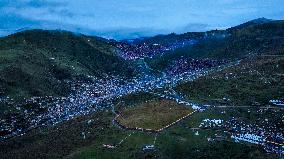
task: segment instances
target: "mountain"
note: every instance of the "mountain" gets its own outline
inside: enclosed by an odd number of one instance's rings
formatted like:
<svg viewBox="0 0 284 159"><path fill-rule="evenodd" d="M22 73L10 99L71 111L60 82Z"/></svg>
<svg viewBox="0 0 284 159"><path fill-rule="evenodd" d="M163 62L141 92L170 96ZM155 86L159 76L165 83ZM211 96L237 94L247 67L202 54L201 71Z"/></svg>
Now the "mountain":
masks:
<svg viewBox="0 0 284 159"><path fill-rule="evenodd" d="M117 75L128 77L133 75L133 70L131 64L116 56L116 48L110 45L100 38L81 35L76 35L70 32L62 31L28 30L29 31L20 32L0 39L0 95L10 96L16 99L21 99L24 97L39 96L54 95L52 96L66 95L69 91L69 87L65 81L75 79L81 76L92 75L90 76Z"/></svg>
<svg viewBox="0 0 284 159"><path fill-rule="evenodd" d="M136 65L131 61L127 61L117 56L117 52L122 51L113 44L117 41L104 39L105 38L87 36L64 31L27 30L0 39L0 95L9 96L18 99L25 97L53 95L58 96L65 95L70 91L66 80L73 80L79 77L85 77L88 75L100 77L107 75L117 75L126 77L130 77L134 75ZM181 34L160 35L148 38L142 38L123 41L128 43L139 50L139 44L148 45L158 44L176 49L170 50L161 56L145 59L151 68L162 70L169 66L173 61L183 57L221 59L234 60L257 54L283 55L284 51L284 21L278 21L261 18L224 30L214 30L206 32L192 32ZM189 40L195 40L194 44L181 47L173 47Z"/></svg>
<svg viewBox="0 0 284 159"><path fill-rule="evenodd" d="M255 19L242 24L234 27L230 28L230 30L241 29L246 28L244 27L249 27L249 26L262 24L269 23L273 21L272 19L260 18L256 19Z"/></svg>
<svg viewBox="0 0 284 159"><path fill-rule="evenodd" d="M217 30L203 33L204 36L200 38L195 38L199 41L196 44L176 49L162 56L163 57L149 59L147 60L151 67L160 70L162 70L170 64L174 60L182 57L201 58L224 59L234 60L245 57L252 54L271 54L275 55L284 54L284 21L279 20L273 21L268 20L264 19L257 19L241 25L224 30ZM160 38L164 41L171 41L165 36ZM177 35L173 38L176 39L181 35Z"/></svg>
<svg viewBox="0 0 284 159"><path fill-rule="evenodd" d="M187 32L189 33L179 34L173 33L166 35L157 35L152 37L148 37L142 38L132 39L122 40L122 42L124 42L132 44L140 44L144 43L149 45L156 44L156 43L162 45L171 45L171 44L179 41L183 41L187 39L196 39L204 37L205 33L203 32Z"/></svg>

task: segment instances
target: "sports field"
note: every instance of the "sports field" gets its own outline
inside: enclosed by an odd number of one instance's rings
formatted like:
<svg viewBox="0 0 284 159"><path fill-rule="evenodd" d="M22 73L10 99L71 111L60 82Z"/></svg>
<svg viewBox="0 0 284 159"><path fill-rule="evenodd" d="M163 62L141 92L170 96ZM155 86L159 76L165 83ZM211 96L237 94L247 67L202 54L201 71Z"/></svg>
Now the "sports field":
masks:
<svg viewBox="0 0 284 159"><path fill-rule="evenodd" d="M122 125L129 128L141 128L145 129L158 130L169 125L183 117L193 112L194 111L192 108L184 106L179 104L174 101L166 100L155 100L153 101L152 101L136 105L136 106L122 110L121 114L120 115L117 119L118 122Z"/></svg>

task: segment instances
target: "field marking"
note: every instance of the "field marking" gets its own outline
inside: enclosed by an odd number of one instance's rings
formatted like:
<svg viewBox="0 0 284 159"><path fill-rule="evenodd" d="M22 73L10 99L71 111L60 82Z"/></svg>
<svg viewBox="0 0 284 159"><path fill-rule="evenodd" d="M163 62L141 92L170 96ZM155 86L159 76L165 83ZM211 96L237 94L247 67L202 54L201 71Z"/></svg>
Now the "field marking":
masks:
<svg viewBox="0 0 284 159"><path fill-rule="evenodd" d="M154 146L156 143L158 133L156 133L153 144Z"/></svg>
<svg viewBox="0 0 284 159"><path fill-rule="evenodd" d="M123 139L114 147L116 147L122 144L127 138L131 136L134 132L133 132L129 134Z"/></svg>
<svg viewBox="0 0 284 159"><path fill-rule="evenodd" d="M103 144L103 147L110 149L112 149L116 148L122 144L127 138L131 136L134 132L133 132L129 134L124 138L122 139L121 140L118 144L114 145L107 144Z"/></svg>

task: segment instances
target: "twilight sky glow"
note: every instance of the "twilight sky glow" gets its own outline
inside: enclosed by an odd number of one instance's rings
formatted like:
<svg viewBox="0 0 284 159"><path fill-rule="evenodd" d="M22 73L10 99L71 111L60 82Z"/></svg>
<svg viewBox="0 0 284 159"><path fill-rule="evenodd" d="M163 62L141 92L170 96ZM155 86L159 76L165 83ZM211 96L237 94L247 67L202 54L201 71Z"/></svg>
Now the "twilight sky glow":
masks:
<svg viewBox="0 0 284 159"><path fill-rule="evenodd" d="M173 32L180 33L191 31L201 31L231 27L250 20L262 17L273 19L284 19L284 0L0 0L0 36L6 35L19 29L26 28L59 29L67 30L87 34L119 39L126 38L133 38L141 36L150 36L158 34L165 34Z"/></svg>

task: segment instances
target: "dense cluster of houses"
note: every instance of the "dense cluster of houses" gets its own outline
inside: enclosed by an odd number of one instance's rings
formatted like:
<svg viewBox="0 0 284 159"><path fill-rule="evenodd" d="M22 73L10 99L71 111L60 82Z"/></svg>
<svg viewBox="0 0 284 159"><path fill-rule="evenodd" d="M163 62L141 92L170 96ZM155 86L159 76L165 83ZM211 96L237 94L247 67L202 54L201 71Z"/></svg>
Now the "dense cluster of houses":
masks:
<svg viewBox="0 0 284 159"><path fill-rule="evenodd" d="M269 103L270 103L277 106L284 106L284 100L280 100L279 99L275 100L270 100Z"/></svg>
<svg viewBox="0 0 284 159"><path fill-rule="evenodd" d="M284 128L283 126L284 120L281 121L277 120L273 121L269 121L269 119L263 118L259 118L257 123L253 124L251 123L249 124L238 118L231 117L231 119L224 121L220 119L204 119L201 123L199 127L204 128L219 129L230 134L232 140L236 142L246 142L261 145L268 152L276 153L280 154L284 154ZM268 112L272 115L278 115L279 119L284 117L281 117L281 112ZM262 114L267 110L260 109L258 113Z"/></svg>
<svg viewBox="0 0 284 159"><path fill-rule="evenodd" d="M268 150L266 151L282 154L284 153L284 128L280 126L283 125L283 121L268 121L270 120L265 118L259 119L259 123L255 124L248 124L244 122L234 118L232 118L232 119L226 122L225 127L231 132L232 136L238 137L239 141L243 140L251 143L263 145L264 149Z"/></svg>
<svg viewBox="0 0 284 159"><path fill-rule="evenodd" d="M229 61L224 60L220 60L202 59L184 58L182 57L177 60L173 61L173 62L166 70L167 73L170 74L178 74L183 73L189 70L198 71L214 67L226 64Z"/></svg>
<svg viewBox="0 0 284 159"><path fill-rule="evenodd" d="M234 142L238 142L243 141L252 143L257 144L262 144L260 145L264 144L264 140L265 141L263 137L258 135L248 133L244 134L235 134L230 137L236 141Z"/></svg>
<svg viewBox="0 0 284 159"><path fill-rule="evenodd" d="M8 97L1 97L0 102L3 103L9 101L12 106L22 113L11 114L0 120L0 140L8 138L17 135L22 135L27 131L36 127L41 126L55 125L56 124L63 121L69 120L80 115L88 114L92 112L111 107L115 99L125 95L137 92L150 92L158 88L162 88L167 85L171 85L174 86L181 81L189 81L205 75L211 71L206 68L213 67L223 63L205 61L203 65L201 60L198 65L199 69L194 69L194 67L187 67L183 72L179 72L175 74L164 72L162 76L144 74L128 79L119 76L107 75L99 78L91 76L87 76L90 80L85 80L69 81L72 91L67 97L54 97L50 96L44 97L34 97L21 103L14 103L13 100ZM187 102L177 97L169 97L173 100L175 100L179 103L188 105L196 109L200 108L198 105ZM176 48L181 46L179 45L185 45L190 44L194 41L188 40L190 41L183 41L170 46L170 48ZM162 48L159 44L152 45L151 49ZM24 107L28 105L34 105L35 109L29 109Z"/></svg>
<svg viewBox="0 0 284 159"><path fill-rule="evenodd" d="M126 42L109 42L113 45L119 49L118 55L127 60L134 60L147 57L152 58L156 56L160 56L166 53L170 53L170 51L173 51L177 49L196 44L197 43L202 40L209 39L221 39L231 35L228 34L220 33L209 32L202 35L197 35L190 37L184 38L178 37L177 36L175 40L166 40L167 37L165 37L165 40L155 43L152 41L147 42L147 39L144 43L140 41L136 42L131 40L129 40Z"/></svg>
<svg viewBox="0 0 284 159"><path fill-rule="evenodd" d="M9 119L1 119L1 130L0 134L6 134L0 136L1 139L16 135L21 135L28 130L40 126L54 125L60 122L68 120L80 115L84 115L101 109L109 108L115 99L125 95L137 92L149 92L157 88L162 88L166 85L174 85L181 81L191 80L206 74L208 71L200 71L198 72L189 70L183 74L175 75L167 75L160 77L153 75L147 75L139 76L132 79L126 79L116 76L107 76L103 78L98 78L90 76L88 77L92 80L84 81L70 81L72 92L68 97L34 97L22 103L14 103L14 106L23 114L18 114L10 116ZM37 109L25 109L25 105L36 105ZM175 99L180 103L182 101ZM38 109L42 110L39 113Z"/></svg>
<svg viewBox="0 0 284 159"><path fill-rule="evenodd" d="M206 119L202 120L202 121L199 126L201 128L214 128L221 127L223 123L223 120L221 119Z"/></svg>
<svg viewBox="0 0 284 159"><path fill-rule="evenodd" d="M147 57L151 58L158 55L160 56L164 54L169 51L176 50L174 49L180 48L191 45L196 43L196 40L190 39L183 39L164 45L156 43L152 44L145 43L137 44L131 44L120 42L116 43L116 45L115 46L120 49L119 56L120 56L124 59L129 60L134 60Z"/></svg>

